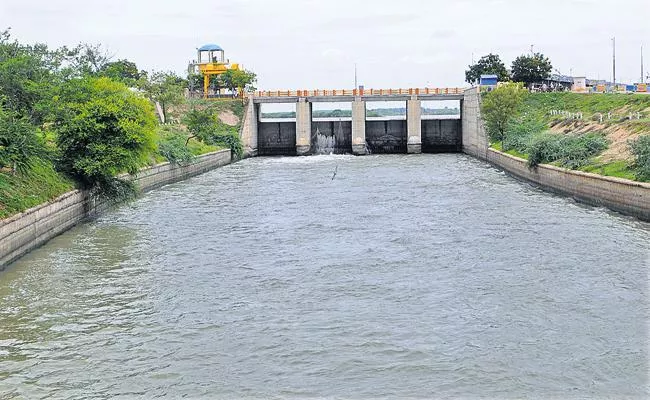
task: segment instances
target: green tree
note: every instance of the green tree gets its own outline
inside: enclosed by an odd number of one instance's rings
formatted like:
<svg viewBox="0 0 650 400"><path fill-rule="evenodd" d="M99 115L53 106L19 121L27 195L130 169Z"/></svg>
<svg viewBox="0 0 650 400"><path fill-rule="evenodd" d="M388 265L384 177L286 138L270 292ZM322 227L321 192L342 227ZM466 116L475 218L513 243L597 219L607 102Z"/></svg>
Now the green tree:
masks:
<svg viewBox="0 0 650 400"><path fill-rule="evenodd" d="M110 62L111 56L99 45L94 45L85 43L81 43L74 48L70 50L68 55L72 69L76 74L76 76L97 76Z"/></svg>
<svg viewBox="0 0 650 400"><path fill-rule="evenodd" d="M219 76L223 83L224 87L228 88L233 94L238 93L239 90L248 91L255 91L255 83L257 82L257 78L256 74L250 71L242 70L229 70Z"/></svg>
<svg viewBox="0 0 650 400"><path fill-rule="evenodd" d="M514 60L512 64L512 80L516 82L521 82L527 85L547 79L550 75L553 67L549 59L539 52L532 55L523 55Z"/></svg>
<svg viewBox="0 0 650 400"><path fill-rule="evenodd" d="M167 122L167 117L169 106L178 105L184 101L184 91L187 84L185 80L172 72L155 72L146 78L141 80L141 88L146 94L151 101L160 103L163 115L163 119Z"/></svg>
<svg viewBox="0 0 650 400"><path fill-rule="evenodd" d="M471 84L477 84L480 80L480 76L483 75L490 74L497 75L499 81L502 82L509 81L510 77L505 65L501 60L499 56L495 54L489 54L482 57L477 63L470 65L468 70L465 73L467 82Z"/></svg>
<svg viewBox="0 0 650 400"><path fill-rule="evenodd" d="M129 90L124 84L116 82L104 77L100 78L87 77L70 81L62 88L60 109L56 121L57 144L61 154L59 162L59 168L75 179L85 188L108 197L123 197L134 193L134 189L131 184L115 177L122 172L134 173L147 162L155 147L154 138L155 118L152 106L147 100Z"/></svg>
<svg viewBox="0 0 650 400"><path fill-rule="evenodd" d="M124 59L113 62L110 62L104 65L99 72L99 75L108 77L112 79L123 83L130 87L134 87L137 81L143 76L143 72L139 71L135 63L125 59Z"/></svg>
<svg viewBox="0 0 650 400"><path fill-rule="evenodd" d="M39 157L45 157L47 152L43 138L37 133L37 129L26 117L22 117L16 113L10 110L6 110L0 101L0 168L9 167L13 174L20 173L27 173L35 160Z"/></svg>
<svg viewBox="0 0 650 400"><path fill-rule="evenodd" d="M186 147L191 138L196 138L205 143L211 145L222 145L230 148L233 154L238 157L243 156L243 146L237 129L221 122L215 112L210 109L199 109L195 108L186 114L183 121L191 135L186 141Z"/></svg>
<svg viewBox="0 0 650 400"><path fill-rule="evenodd" d="M499 86L494 90L485 95L482 101L481 106L482 117L485 123L488 134L490 138L493 142L501 141L505 144L505 137L509 122L517 115L528 92L523 87L520 83L508 83Z"/></svg>
<svg viewBox="0 0 650 400"><path fill-rule="evenodd" d="M0 33L0 93L3 97L2 101L5 108L19 115L27 118L35 124L41 124L49 112L49 108L45 105L50 102L52 86L54 78L46 66L46 62L41 58L45 56L43 48L39 46L36 51L30 47L21 45L17 41L12 41L8 30Z"/></svg>

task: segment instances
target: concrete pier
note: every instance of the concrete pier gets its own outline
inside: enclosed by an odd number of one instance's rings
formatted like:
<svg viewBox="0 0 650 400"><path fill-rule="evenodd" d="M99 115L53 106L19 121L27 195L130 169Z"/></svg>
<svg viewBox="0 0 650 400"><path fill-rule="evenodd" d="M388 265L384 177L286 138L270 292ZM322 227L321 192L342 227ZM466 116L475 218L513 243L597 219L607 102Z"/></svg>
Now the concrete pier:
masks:
<svg viewBox="0 0 650 400"><path fill-rule="evenodd" d="M312 103L301 97L296 105L296 154L300 156L310 154L311 150L312 118Z"/></svg>
<svg viewBox="0 0 650 400"><path fill-rule="evenodd" d="M366 135L366 103L359 98L356 98L352 103L352 152L356 155L363 155L367 154Z"/></svg>
<svg viewBox="0 0 650 400"><path fill-rule="evenodd" d="M415 95L409 100L407 100L407 153L412 154L418 154L422 152L422 140L421 136L422 130L422 121L421 116L422 112L421 107L421 102Z"/></svg>

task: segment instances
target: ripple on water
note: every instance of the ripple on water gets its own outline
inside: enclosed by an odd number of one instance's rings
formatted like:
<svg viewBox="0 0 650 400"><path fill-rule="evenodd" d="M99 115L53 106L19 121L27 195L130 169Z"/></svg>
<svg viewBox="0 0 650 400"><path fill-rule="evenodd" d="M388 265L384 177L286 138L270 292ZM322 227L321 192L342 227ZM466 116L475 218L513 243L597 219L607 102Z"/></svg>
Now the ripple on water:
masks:
<svg viewBox="0 0 650 400"><path fill-rule="evenodd" d="M458 155L424 155L420 156L330 156L249 159L157 191L60 236L0 274L0 398L111 398L115 397L262 398L523 398L648 398L648 268L650 264L650 230L648 224L542 192L470 158Z"/></svg>

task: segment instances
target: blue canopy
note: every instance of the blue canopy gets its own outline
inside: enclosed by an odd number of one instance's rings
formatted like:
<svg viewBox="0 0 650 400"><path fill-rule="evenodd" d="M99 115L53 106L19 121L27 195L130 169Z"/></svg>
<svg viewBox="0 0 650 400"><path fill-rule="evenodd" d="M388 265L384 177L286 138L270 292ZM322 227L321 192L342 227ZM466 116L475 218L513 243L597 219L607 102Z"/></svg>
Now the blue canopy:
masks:
<svg viewBox="0 0 650 400"><path fill-rule="evenodd" d="M200 51L223 51L223 50L219 45L213 44L207 44L197 49Z"/></svg>

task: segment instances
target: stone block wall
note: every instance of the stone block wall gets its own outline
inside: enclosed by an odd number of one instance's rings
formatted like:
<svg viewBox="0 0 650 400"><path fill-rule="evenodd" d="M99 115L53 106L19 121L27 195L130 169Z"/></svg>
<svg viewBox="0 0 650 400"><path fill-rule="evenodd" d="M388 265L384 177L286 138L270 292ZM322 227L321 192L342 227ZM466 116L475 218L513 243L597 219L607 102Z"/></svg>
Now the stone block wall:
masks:
<svg viewBox="0 0 650 400"><path fill-rule="evenodd" d="M572 197L582 202L596 206L601 206L648 221L650 221L650 184L577 171L569 170L549 165L540 165L534 169L528 168L527 161L493 149L489 149L487 155L487 161L516 177L534 183L547 190Z"/></svg>
<svg viewBox="0 0 650 400"><path fill-rule="evenodd" d="M88 217L104 210L106 205L82 191L76 190L64 194L51 202L43 204L11 217L0 221L0 270L23 255L71 228ZM197 157L191 165L181 167L165 163L141 170L133 179L141 192L145 192L164 185L180 181L230 163L231 159L231 150L223 150Z"/></svg>

